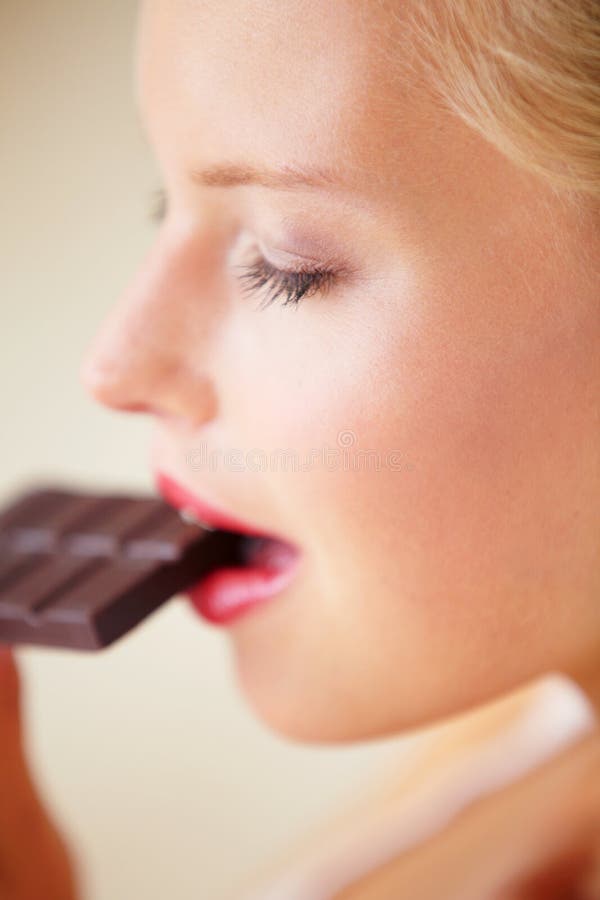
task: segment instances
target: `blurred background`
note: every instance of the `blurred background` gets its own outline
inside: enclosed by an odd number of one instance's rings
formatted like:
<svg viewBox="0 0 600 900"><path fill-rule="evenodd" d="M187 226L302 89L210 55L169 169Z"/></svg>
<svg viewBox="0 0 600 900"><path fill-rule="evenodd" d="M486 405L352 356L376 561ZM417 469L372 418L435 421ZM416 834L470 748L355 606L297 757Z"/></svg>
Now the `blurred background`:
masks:
<svg viewBox="0 0 600 900"><path fill-rule="evenodd" d="M401 760L415 737L340 747L296 746L272 733L247 708L234 680L225 635L205 625L178 598L165 606L131 634L98 656L32 648L19 651L26 682L26 712L31 755L39 783L80 856L86 900L144 897L148 900L222 900L283 854L387 767ZM132 275L152 239L151 210L159 176L142 138L134 105L132 67L137 4L134 0L44 0L40 3L4 0L0 5L0 197L0 407L2 414L0 502L34 480L60 481L91 488L151 489L147 457L148 425L142 417L114 415L95 406L84 394L77 378L81 357L95 330Z"/></svg>

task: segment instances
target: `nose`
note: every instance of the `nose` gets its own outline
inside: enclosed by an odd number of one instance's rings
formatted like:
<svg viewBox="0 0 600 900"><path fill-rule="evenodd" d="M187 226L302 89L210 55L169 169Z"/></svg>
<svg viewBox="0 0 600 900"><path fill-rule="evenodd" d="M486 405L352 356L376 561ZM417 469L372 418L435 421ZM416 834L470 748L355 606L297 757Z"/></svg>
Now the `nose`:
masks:
<svg viewBox="0 0 600 900"><path fill-rule="evenodd" d="M184 241L175 242L159 239L150 251L86 354L81 369L81 379L86 390L98 402L113 409L181 418L195 425L205 423L217 415L217 398L215 385L207 366L218 311L224 309L210 289L215 280L201 254Z"/></svg>

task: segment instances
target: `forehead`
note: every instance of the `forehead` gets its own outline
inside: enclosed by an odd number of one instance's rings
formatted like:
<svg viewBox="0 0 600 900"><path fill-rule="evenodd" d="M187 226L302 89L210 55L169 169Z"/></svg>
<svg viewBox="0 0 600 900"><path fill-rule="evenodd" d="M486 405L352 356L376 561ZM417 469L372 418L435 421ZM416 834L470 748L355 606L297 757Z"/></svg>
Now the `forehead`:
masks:
<svg viewBox="0 0 600 900"><path fill-rule="evenodd" d="M406 82L399 81L390 61L405 51L400 18L396 17L393 37L390 14L383 0L264 0L259 5L243 0L146 0L141 6L136 53L136 88L141 114L156 146L191 168L231 160L249 165L290 164L328 168L342 167L359 179L381 174L381 165L373 166L374 155L387 152L383 145L395 146L390 121L407 120L410 92ZM182 154L193 154L193 158L181 159Z"/></svg>

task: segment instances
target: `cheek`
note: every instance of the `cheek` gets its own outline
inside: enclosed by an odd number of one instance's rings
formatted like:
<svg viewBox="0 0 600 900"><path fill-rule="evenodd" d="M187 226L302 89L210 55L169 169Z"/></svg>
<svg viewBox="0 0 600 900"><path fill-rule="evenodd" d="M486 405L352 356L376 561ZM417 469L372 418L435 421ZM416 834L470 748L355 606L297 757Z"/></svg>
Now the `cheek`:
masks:
<svg viewBox="0 0 600 900"><path fill-rule="evenodd" d="M543 266L530 265L526 292L516 274L525 263L514 250L501 276L477 259L453 273L451 266L414 290L372 299L367 317L344 307L328 316L325 308L279 316L261 337L248 339L248 348L261 346L262 354L246 353L244 365L252 377L238 395L236 424L243 424L246 442L291 448L302 454L332 450L329 466L321 455L308 471L269 471L265 477L294 535L308 552L307 577L289 603L272 607L269 629L248 620L236 643L240 665L255 703L290 731L309 721L325 730L351 731L374 721L390 730L460 709L549 668L565 669L598 639L600 467L598 399L600 392L597 307L565 274L562 282L551 283ZM380 685L394 683L395 691L382 695ZM256 392L258 415L247 403ZM345 720L333 722L332 708Z"/></svg>
<svg viewBox="0 0 600 900"><path fill-rule="evenodd" d="M592 406L600 388L595 345L599 332L593 299L571 302L576 288L568 272L552 274L538 252L539 265L529 257L527 286L522 285L526 254L535 256L525 242L497 249L496 265L464 254L460 273L451 265L437 270L435 279L406 282L395 293L360 301L349 298L330 305L313 297L297 310L270 310L240 324L238 342L226 353L246 375L230 387L231 420L242 428L245 445L290 452L305 470L274 468L265 474L275 494L281 497L294 532L311 550L332 583L349 571L348 550L356 564L353 579L367 563L384 568L397 584L411 580L429 593L465 595L465 589L539 591L543 584L558 587L561 567L577 552L589 553L593 511L598 508L597 419ZM568 532L579 508L579 526Z"/></svg>
<svg viewBox="0 0 600 900"><path fill-rule="evenodd" d="M285 483L293 491L295 508L310 528L305 536L319 569L325 602L347 604L349 595L357 600L355 614L366 618L370 627L421 631L447 653L449 634L501 643L507 640L560 642L593 624L590 600L599 583L598 550L593 541L599 527L600 487L597 400L600 383L595 345L598 333L593 304L582 297L580 319L571 306L572 284L552 282L532 265L527 293L517 294L508 269L502 282L476 266L466 277L468 292L448 274L445 290L420 294L420 320L413 315L408 329L401 302L387 312L376 328L348 328L342 343L348 355L320 351L314 343L299 377L295 403L282 410L279 425L299 449L330 447L330 466L321 464ZM410 597L417 602L410 619Z"/></svg>

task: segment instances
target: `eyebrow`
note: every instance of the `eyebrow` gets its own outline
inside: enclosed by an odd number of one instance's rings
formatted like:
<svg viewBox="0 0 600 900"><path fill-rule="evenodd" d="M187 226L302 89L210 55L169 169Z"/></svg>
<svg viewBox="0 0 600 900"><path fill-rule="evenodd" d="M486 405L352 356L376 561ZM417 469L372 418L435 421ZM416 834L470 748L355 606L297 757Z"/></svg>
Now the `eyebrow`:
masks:
<svg viewBox="0 0 600 900"><path fill-rule="evenodd" d="M347 188L335 171L318 168L309 169L295 165L286 165L273 169L264 169L232 163L209 166L204 169L193 169L190 176L194 183L202 186L228 188L246 185L255 185L277 190L315 189L333 191Z"/></svg>
<svg viewBox="0 0 600 900"><path fill-rule="evenodd" d="M191 182L200 186L230 188L239 186L254 185L277 190L300 190L304 189L321 190L332 192L353 192L351 187L344 180L341 170L318 167L307 167L297 164L286 164L270 169L229 162L191 170L190 175ZM152 149L143 120L138 111L135 121L141 139L150 152Z"/></svg>
<svg viewBox="0 0 600 900"><path fill-rule="evenodd" d="M270 169L229 162L220 164L215 164L202 168L193 168L188 176L193 184L205 187L230 188L241 186L254 185L276 190L320 190L332 193L341 193L356 194L356 189L344 181L341 169L317 167L306 167L299 164L286 164ZM147 135L143 121L138 113L135 120L141 140L151 153L152 147Z"/></svg>

